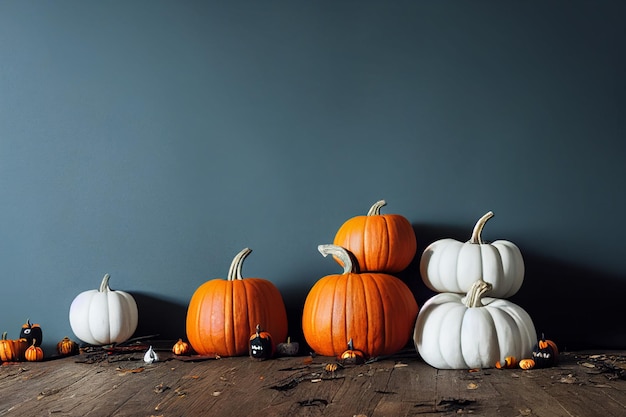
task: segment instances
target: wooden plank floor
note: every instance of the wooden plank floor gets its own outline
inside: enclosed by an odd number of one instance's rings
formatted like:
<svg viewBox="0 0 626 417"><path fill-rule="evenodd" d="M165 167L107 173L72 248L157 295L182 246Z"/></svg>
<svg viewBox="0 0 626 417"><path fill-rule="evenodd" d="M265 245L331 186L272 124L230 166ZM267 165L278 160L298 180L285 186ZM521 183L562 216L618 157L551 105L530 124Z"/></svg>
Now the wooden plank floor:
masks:
<svg viewBox="0 0 626 417"><path fill-rule="evenodd" d="M487 369L473 372L437 370L427 365L413 351L407 350L398 355L363 365L340 367L334 372L325 371L325 365L336 362L331 357L300 357L282 358L259 362L246 357L183 361L173 357L166 351L159 352L162 360L149 366L142 362L142 352L95 356L86 354L36 363L11 363L0 366L0 416L200 416L204 415L219 416L368 416L456 416L460 414L487 416L609 417L626 416L626 354L622 352L594 353L563 353L558 367L525 371Z"/></svg>

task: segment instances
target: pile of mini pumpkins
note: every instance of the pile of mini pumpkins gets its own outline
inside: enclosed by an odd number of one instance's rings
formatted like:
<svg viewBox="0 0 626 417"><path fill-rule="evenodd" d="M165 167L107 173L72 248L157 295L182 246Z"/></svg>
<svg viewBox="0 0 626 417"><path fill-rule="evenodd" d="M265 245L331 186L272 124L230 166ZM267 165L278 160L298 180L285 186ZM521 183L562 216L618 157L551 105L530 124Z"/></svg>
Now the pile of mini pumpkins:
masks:
<svg viewBox="0 0 626 417"><path fill-rule="evenodd" d="M44 360L44 352L41 346L43 339L43 332L40 325L35 323L31 323L29 318L26 322L22 325L18 339L7 339L7 331L4 332L0 341L0 362L15 362L28 361L32 362ZM66 337L57 344L57 351L59 355L65 356L78 353L78 344L67 337Z"/></svg>

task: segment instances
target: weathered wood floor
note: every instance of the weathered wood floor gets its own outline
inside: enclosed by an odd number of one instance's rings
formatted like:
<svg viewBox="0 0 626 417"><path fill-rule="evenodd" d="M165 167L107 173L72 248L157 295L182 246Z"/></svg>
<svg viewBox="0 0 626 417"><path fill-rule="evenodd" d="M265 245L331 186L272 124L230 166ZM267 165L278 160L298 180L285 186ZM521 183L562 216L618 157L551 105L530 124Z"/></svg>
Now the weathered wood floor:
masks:
<svg viewBox="0 0 626 417"><path fill-rule="evenodd" d="M94 356L82 355L36 363L11 363L0 366L0 416L165 416L342 416L450 416L464 414L483 416L544 416L548 417L597 416L626 416L626 354L622 352L596 353L564 353L558 367L525 371L519 370L440 371L429 366L408 350L394 357L358 366L340 367L334 372L325 371L325 364L334 363L333 357L291 357L258 362L246 357L183 361L172 357L165 351L159 352L163 360L150 365L143 364L142 352Z"/></svg>

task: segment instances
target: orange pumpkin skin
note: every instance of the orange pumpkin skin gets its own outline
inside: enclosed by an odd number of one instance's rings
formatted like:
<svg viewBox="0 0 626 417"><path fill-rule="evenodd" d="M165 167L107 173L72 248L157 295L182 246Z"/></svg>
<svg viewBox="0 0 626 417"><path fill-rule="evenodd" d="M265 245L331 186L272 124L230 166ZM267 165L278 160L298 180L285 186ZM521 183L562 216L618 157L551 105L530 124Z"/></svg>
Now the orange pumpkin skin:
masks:
<svg viewBox="0 0 626 417"><path fill-rule="evenodd" d="M380 214L380 208L386 204L383 199L373 205L367 215L354 217L348 220L339 228L334 239L334 245L343 247L351 252L357 260L361 271L366 272L383 272L392 273L399 272L407 268L415 256L417 249L417 243L415 233L411 224L405 217L395 214Z"/></svg>
<svg viewBox="0 0 626 417"><path fill-rule="evenodd" d="M0 362L13 362L25 360L24 359L25 352L28 347L28 343L26 339L19 339L13 340L7 339L7 332L4 332L0 341Z"/></svg>
<svg viewBox="0 0 626 417"><path fill-rule="evenodd" d="M312 288L306 298L303 311L302 326L305 339L309 346L317 353L324 356L339 356L346 351L346 340L353 340L354 349L361 351L367 357L373 357L395 353L404 347L410 339L418 312L418 306L413 295L407 285L396 277L381 273L358 273L345 271L351 269L350 260L347 258L342 260L344 264L344 274L326 276L318 281Z"/></svg>
<svg viewBox="0 0 626 417"><path fill-rule="evenodd" d="M43 349L36 345L36 341L34 338L33 343L33 344L26 349L25 353L25 357L26 361L42 361L44 358L44 354Z"/></svg>
<svg viewBox="0 0 626 417"><path fill-rule="evenodd" d="M286 309L280 292L270 281L260 278L241 278L241 263L250 250L246 248L236 256L230 269L228 279L214 279L203 284L194 293L189 303L186 321L187 338L195 352L201 355L240 356L248 354L250 334L254 333L257 323L264 323L264 328L279 340L287 338L288 328Z"/></svg>

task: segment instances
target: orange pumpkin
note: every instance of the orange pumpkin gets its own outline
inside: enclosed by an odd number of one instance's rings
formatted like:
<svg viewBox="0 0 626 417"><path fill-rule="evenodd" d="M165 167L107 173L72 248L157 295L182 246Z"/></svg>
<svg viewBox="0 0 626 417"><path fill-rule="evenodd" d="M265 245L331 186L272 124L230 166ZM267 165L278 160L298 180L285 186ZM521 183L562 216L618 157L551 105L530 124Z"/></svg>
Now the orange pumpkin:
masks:
<svg viewBox="0 0 626 417"><path fill-rule="evenodd" d="M288 327L286 309L280 292L270 281L260 278L243 278L241 273L243 261L250 253L250 249L246 248L234 257L227 279L213 279L200 286L193 295L189 303L186 321L187 338L195 351L201 355L239 356L248 354L250 335L255 332L255 328L258 323L264 323L265 329L279 340L283 340L287 337Z"/></svg>
<svg viewBox="0 0 626 417"><path fill-rule="evenodd" d="M354 349L353 340L354 339L350 339L347 346L347 350L342 353L339 358L343 364L361 364L365 362L365 358L364 353L359 350Z"/></svg>
<svg viewBox="0 0 626 417"><path fill-rule="evenodd" d="M302 326L305 338L309 346L317 353L324 356L339 356L346 350L346 340L353 339L353 345L367 357L392 354L403 348L411 337L418 311L418 306L413 295L407 285L396 277L382 273L357 273L358 266L345 248L333 245L321 245L317 248L324 256L331 255L338 257L344 265L343 274L329 275L319 280L312 288L306 298L303 311Z"/></svg>
<svg viewBox="0 0 626 417"><path fill-rule="evenodd" d="M26 349L25 354L25 359L28 361L42 361L44 358L44 353L42 349L42 348L35 344L37 343L36 339L33 339L33 344Z"/></svg>
<svg viewBox="0 0 626 417"><path fill-rule="evenodd" d="M395 273L406 269L413 259L417 250L417 243L415 233L411 224L405 217L395 214L380 214L380 209L387 203L381 199L372 206L366 216L357 216L348 220L339 228L334 239L334 245L340 246L350 251L356 257L361 271ZM341 265L341 260L336 259Z"/></svg>
<svg viewBox="0 0 626 417"><path fill-rule="evenodd" d="M25 350L26 350L28 346L28 342L24 339L11 340L7 339L7 332L4 332L0 341L0 362L11 362L20 361L24 359Z"/></svg>

